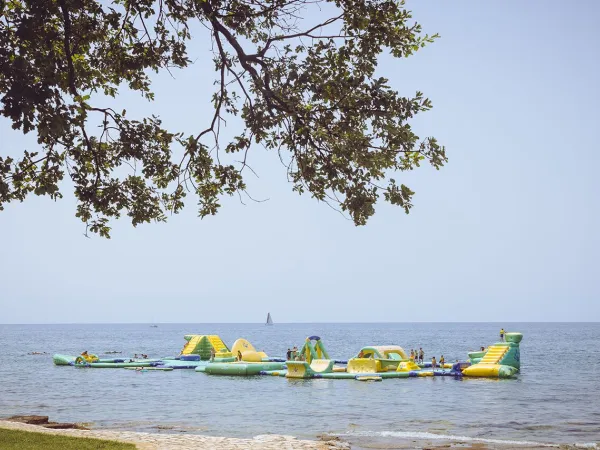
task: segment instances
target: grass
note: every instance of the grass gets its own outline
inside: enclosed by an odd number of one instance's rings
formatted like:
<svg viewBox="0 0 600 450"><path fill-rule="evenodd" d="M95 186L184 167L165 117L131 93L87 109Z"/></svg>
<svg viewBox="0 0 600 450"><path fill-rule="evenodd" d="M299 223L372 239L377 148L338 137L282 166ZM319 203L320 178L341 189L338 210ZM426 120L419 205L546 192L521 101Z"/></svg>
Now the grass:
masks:
<svg viewBox="0 0 600 450"><path fill-rule="evenodd" d="M137 447L133 444L130 444L104 440L57 435L0 428L0 448L3 450L86 450L97 450L101 449L114 450L133 450Z"/></svg>

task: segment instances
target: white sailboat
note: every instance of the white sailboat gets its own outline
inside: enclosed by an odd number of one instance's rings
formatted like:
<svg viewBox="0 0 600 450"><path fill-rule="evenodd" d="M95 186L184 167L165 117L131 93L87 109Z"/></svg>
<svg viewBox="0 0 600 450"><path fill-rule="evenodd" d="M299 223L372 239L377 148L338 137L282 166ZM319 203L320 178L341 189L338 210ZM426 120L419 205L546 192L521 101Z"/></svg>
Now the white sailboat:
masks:
<svg viewBox="0 0 600 450"><path fill-rule="evenodd" d="M266 322L265 325L273 325L273 321L270 313L270 311L267 316Z"/></svg>

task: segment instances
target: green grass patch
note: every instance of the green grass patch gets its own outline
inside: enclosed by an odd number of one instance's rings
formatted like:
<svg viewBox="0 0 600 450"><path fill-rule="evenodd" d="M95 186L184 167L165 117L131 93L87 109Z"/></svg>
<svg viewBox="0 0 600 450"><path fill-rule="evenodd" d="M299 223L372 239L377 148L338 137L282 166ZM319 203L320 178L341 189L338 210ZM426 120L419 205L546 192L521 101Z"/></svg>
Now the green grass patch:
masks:
<svg viewBox="0 0 600 450"><path fill-rule="evenodd" d="M116 450L132 450L136 449L136 445L112 441L88 438L83 438L17 430L7 429L0 428L0 449L5 450L91 450L103 449Z"/></svg>

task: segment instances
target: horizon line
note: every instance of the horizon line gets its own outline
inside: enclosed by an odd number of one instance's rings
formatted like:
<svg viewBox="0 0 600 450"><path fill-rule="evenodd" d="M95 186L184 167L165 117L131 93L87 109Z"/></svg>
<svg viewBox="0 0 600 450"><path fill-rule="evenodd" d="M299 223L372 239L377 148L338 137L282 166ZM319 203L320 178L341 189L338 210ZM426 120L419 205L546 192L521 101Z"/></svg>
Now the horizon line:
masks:
<svg viewBox="0 0 600 450"><path fill-rule="evenodd" d="M553 321L548 321L413 321L405 322L383 321L370 321L356 322L352 321L346 322L342 321L336 322L279 322L272 324L272 326L279 325L325 324L424 324L508 324L537 324L546 323L585 324L600 323L600 321ZM253 325L266 324L263 322L33 322L31 323L0 323L0 325L179 325Z"/></svg>

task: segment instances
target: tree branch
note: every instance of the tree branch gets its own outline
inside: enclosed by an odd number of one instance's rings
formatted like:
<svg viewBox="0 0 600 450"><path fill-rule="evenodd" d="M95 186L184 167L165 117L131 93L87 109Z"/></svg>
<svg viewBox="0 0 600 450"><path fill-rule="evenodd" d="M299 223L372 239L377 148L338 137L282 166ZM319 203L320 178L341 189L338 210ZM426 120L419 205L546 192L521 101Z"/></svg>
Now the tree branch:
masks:
<svg viewBox="0 0 600 450"><path fill-rule="evenodd" d="M71 22L70 17L65 0L59 0L64 22L64 35L63 42L68 68L68 79L70 92L76 99L79 95L76 86L76 80L75 69L73 63L70 44L71 36ZM97 153L94 150L85 129L85 120L80 125L80 127L86 146L94 158L95 164L96 179L94 185L97 187L100 181L101 176L100 171L100 165Z"/></svg>

